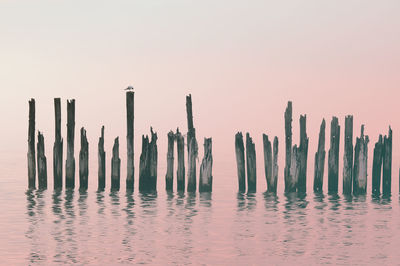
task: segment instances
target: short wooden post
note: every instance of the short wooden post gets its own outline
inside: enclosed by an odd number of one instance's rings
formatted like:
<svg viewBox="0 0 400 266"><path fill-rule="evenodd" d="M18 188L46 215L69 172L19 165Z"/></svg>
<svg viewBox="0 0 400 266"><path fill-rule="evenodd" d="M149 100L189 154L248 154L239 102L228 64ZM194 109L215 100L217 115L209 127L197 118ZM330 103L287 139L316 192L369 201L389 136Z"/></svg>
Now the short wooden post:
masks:
<svg viewBox="0 0 400 266"><path fill-rule="evenodd" d="M300 118L300 143L298 151L299 161L299 166L298 164L299 172L299 173L297 185L297 190L300 192L306 192L306 186L307 166L308 148L309 138L307 137L306 128L306 115L301 115Z"/></svg>
<svg viewBox="0 0 400 266"><path fill-rule="evenodd" d="M204 155L200 168L199 190L199 192L211 192L212 190L212 183L213 179L212 170L213 161L212 152L212 138L205 138L204 141Z"/></svg>
<svg viewBox="0 0 400 266"><path fill-rule="evenodd" d="M289 175L290 179L288 179L285 188L285 192L296 192L299 173L299 151L297 145L294 145L291 152L291 156L290 171Z"/></svg>
<svg viewBox="0 0 400 266"><path fill-rule="evenodd" d="M247 172L247 177L248 193L252 193L256 192L256 156L255 145L252 139L249 134L250 133L246 133L246 152Z"/></svg>
<svg viewBox="0 0 400 266"><path fill-rule="evenodd" d="M157 142L157 134L153 132L151 127L151 143L149 140L148 136L142 136L142 152L140 156L139 175L139 192L145 192L156 191L157 171L157 158L158 154L156 140Z"/></svg>
<svg viewBox="0 0 400 266"><path fill-rule="evenodd" d="M325 119L323 119L321 124L320 127L318 145L318 149L315 155L315 159L314 178L314 182L313 189L314 187L314 192L322 192L323 190L323 181L324 173L325 157L326 153L325 148L325 130L326 126Z"/></svg>
<svg viewBox="0 0 400 266"><path fill-rule="evenodd" d="M354 161L353 180L354 180L353 185L353 194L358 195L365 194L367 187L367 176L368 144L369 140L368 136L364 136L364 124L361 127L361 134L360 138L357 138L356 141L354 157Z"/></svg>
<svg viewBox="0 0 400 266"><path fill-rule="evenodd" d="M238 178L239 188L239 192L245 192L246 190L245 162L244 151L244 145L243 136L241 132L237 132L235 136L235 148L237 167Z"/></svg>
<svg viewBox="0 0 400 266"><path fill-rule="evenodd" d="M45 156L45 151L44 138L41 132L38 132L37 154L37 163L39 187L42 190L47 189L47 160Z"/></svg>
<svg viewBox="0 0 400 266"><path fill-rule="evenodd" d="M35 189L36 187L36 170L35 137L35 99L32 98L29 102L29 117L28 138L28 151L27 155L28 167L28 188L31 189Z"/></svg>
<svg viewBox="0 0 400 266"><path fill-rule="evenodd" d="M167 165L166 182L166 190L168 191L172 191L173 189L173 183L174 159L174 149L175 135L173 131L170 131L168 134L168 142L167 161Z"/></svg>
<svg viewBox="0 0 400 266"><path fill-rule="evenodd" d="M74 148L75 126L75 100L73 99L67 101L67 149L66 172L66 188L69 189L73 189L75 186L75 165Z"/></svg>
<svg viewBox="0 0 400 266"><path fill-rule="evenodd" d="M275 135L273 145L273 165L272 176L272 180L273 180L270 192L276 193L277 191L278 169L279 171L278 162L278 148L279 142L278 144L278 139Z"/></svg>
<svg viewBox="0 0 400 266"><path fill-rule="evenodd" d="M192 101L190 93L186 98L187 123L188 123L187 145L188 147L188 178L187 191L192 192L196 191L196 161L198 154L198 146L196 138L195 129L193 125Z"/></svg>
<svg viewBox="0 0 400 266"><path fill-rule="evenodd" d="M288 192L291 188L292 178L290 174L291 172L291 166L292 158L291 154L292 150L292 103L290 100L287 105L287 107L284 114L285 122L285 144L286 148L285 161L284 178L285 180L285 192Z"/></svg>
<svg viewBox="0 0 400 266"><path fill-rule="evenodd" d="M157 133L153 132L153 130L151 127L151 141L149 144L149 161L148 166L149 164L150 182L150 190L154 192L157 191L157 183L158 153L157 142L158 136L157 138Z"/></svg>
<svg viewBox="0 0 400 266"><path fill-rule="evenodd" d="M347 194L347 195L352 193L353 173L353 115L349 115L345 117L345 131L344 148L343 171L343 194Z"/></svg>
<svg viewBox="0 0 400 266"><path fill-rule="evenodd" d="M63 188L62 187L63 165L63 140L61 136L61 100L60 98L56 98L54 99L55 121L55 140L53 148L53 172L54 180L53 184L55 190Z"/></svg>
<svg viewBox="0 0 400 266"><path fill-rule="evenodd" d="M331 123L330 146L329 152L328 155L328 193L337 193L338 191L338 179L339 159L339 155L340 133L340 127L338 123L338 119L337 117L333 117Z"/></svg>
<svg viewBox="0 0 400 266"><path fill-rule="evenodd" d="M134 91L127 91L126 94L126 101L127 123L127 172L126 187L127 191L133 191L134 189Z"/></svg>
<svg viewBox="0 0 400 266"><path fill-rule="evenodd" d="M120 166L121 162L119 156L119 137L115 138L113 148L113 152L111 164L111 191L119 191L120 187Z"/></svg>
<svg viewBox="0 0 400 266"><path fill-rule="evenodd" d="M88 188L88 181L89 169L88 165L89 153L89 145L87 139L86 130L82 127L80 132L81 142L81 147L79 155L79 173L80 187L80 191L86 191Z"/></svg>
<svg viewBox="0 0 400 266"><path fill-rule="evenodd" d="M265 174L267 185L267 191L273 191L274 189L273 184L274 186L274 181L272 175L272 150L271 143L269 140L267 135L265 134L263 134L263 142L264 158L264 162Z"/></svg>
<svg viewBox="0 0 400 266"><path fill-rule="evenodd" d="M102 126L101 132L101 136L99 137L98 148L98 191L104 191L105 189L105 183L106 177L105 179L106 173L106 153L104 147L104 126Z"/></svg>
<svg viewBox="0 0 400 266"><path fill-rule="evenodd" d="M184 138L180 132L179 133L179 129L178 128L176 132L177 148L177 155L178 159L177 172L177 191L181 192L185 190L185 174L184 155Z"/></svg>
<svg viewBox="0 0 400 266"><path fill-rule="evenodd" d="M381 177L382 166L383 154L383 147L384 149L382 135L379 135L379 139L378 140L375 144L373 155L372 179L372 194L375 195L380 195Z"/></svg>
<svg viewBox="0 0 400 266"><path fill-rule="evenodd" d="M387 136L384 137L383 146L384 144L383 165L383 174L382 189L383 195L385 195L389 196L391 193L391 182L392 162L392 130L389 126L389 131Z"/></svg>

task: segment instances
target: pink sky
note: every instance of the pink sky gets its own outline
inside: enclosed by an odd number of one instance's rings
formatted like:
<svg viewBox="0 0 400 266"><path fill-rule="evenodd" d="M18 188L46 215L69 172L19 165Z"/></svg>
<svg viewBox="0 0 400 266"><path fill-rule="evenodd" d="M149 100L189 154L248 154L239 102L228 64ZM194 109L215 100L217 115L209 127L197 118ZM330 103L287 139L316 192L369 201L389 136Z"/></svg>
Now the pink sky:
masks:
<svg viewBox="0 0 400 266"><path fill-rule="evenodd" d="M359 134L360 124L364 123L371 141L369 147L369 166L372 162L372 150L379 133L386 133L389 125L393 128L393 192L398 190L397 176L399 165L398 133L400 128L398 113L400 74L400 5L400 1L313 1L254 1L247 3L240 1L144 1L122 1L118 4L112 1L34 1L2 1L0 12L0 121L3 126L1 132L0 159L5 163L9 154L25 160L27 135L28 99L33 96L37 102L37 128L45 132L47 157L51 166L54 136L53 97L62 97L63 125L63 137L66 138L66 99L76 98L76 135L81 126L85 126L88 132L91 159L97 160L96 150L101 124L106 126L106 148L110 155L113 137L121 136L122 181L125 177L125 102L123 89L129 85L136 87L135 104L135 140L136 152L140 147L140 135L148 132L151 125L159 133L159 172L163 181L166 149L166 133L178 126L186 133L185 95L191 93L193 98L194 123L200 145L205 137L213 137L215 171L228 171L235 174L234 135L238 130L251 133L256 143L259 192L265 186L262 161L262 133L280 136L280 185L283 185L284 133L283 113L288 100L292 100L294 109L294 143L298 143L298 116L307 113L307 129L310 140L308 169L312 174L319 127L322 118L327 119L327 140L331 116L338 115L343 134L345 114L353 114L355 136ZM343 143L341 138L340 165L342 165ZM21 168L25 174L26 161L21 161ZM135 152L135 165L138 166L139 153ZM308 175L308 184L312 183L313 175ZM371 183L369 172L368 191Z"/></svg>

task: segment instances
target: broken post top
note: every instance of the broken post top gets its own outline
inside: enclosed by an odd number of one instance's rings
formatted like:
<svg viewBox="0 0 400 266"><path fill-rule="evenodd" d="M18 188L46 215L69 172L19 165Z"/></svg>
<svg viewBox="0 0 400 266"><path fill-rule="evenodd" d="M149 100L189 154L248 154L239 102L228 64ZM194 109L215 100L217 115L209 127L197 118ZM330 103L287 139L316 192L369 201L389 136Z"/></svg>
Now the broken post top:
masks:
<svg viewBox="0 0 400 266"><path fill-rule="evenodd" d="M81 147L87 147L88 145L87 137L86 132L86 131L83 126L81 129Z"/></svg>
<svg viewBox="0 0 400 266"><path fill-rule="evenodd" d="M187 116L188 128L189 132L194 129L193 122L192 104L191 94L190 93L187 97L186 95L186 106Z"/></svg>
<svg viewBox="0 0 400 266"><path fill-rule="evenodd" d="M116 137L114 141L113 152L113 156L114 158L118 158L119 156L119 137Z"/></svg>

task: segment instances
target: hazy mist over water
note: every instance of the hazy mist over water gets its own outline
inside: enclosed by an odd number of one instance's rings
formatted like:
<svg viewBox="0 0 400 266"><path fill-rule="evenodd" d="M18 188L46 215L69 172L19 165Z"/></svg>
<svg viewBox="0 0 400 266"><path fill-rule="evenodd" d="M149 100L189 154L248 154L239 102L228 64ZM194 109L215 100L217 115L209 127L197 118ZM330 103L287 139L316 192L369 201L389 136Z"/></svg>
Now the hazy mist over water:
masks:
<svg viewBox="0 0 400 266"><path fill-rule="evenodd" d="M0 1L0 194L0 264L115 264L119 263L180 264L321 264L394 264L398 262L399 206L399 161L398 134L400 127L398 107L400 76L400 2L395 0L383 1L282 1L278 3L269 1L152 1ZM213 194L166 194L165 187L167 132L178 128L186 135L185 97L192 93L194 122L201 161L204 137L213 137ZM54 139L53 97L62 97L62 134L66 159L66 100L76 98L75 159L79 156L79 129L85 127L89 137L89 192L53 192L52 152ZM310 139L308 153L307 196L284 195L284 111L288 100L293 101L293 144L299 144L299 114L307 114L307 133ZM366 198L343 198L342 181L344 116L354 114L354 140L360 133L360 125L365 123L365 133L370 139L368 157L368 182ZM341 129L339 164L339 196L312 194L314 155L317 149L319 125L326 118L326 151L329 147L330 123L332 116L338 116ZM28 101L31 97L36 99L36 129L44 133L48 170L48 190L27 192L27 161ZM373 147L380 134L387 134L389 124L393 130L392 197L388 199L372 199L370 195ZM234 141L236 131L249 132L255 141L257 157L257 194L238 196ZM158 194L145 196L137 192L141 135L150 133L150 125L158 134ZM125 194L126 152L125 88L129 85L135 86L135 194ZM262 133L279 137L279 160L278 196L265 195L266 185L263 162ZM113 139L120 136L121 175L121 192L110 194L110 164ZM102 124L105 126L106 172L106 192L97 194L97 144ZM327 191L327 167L325 167L324 191Z"/></svg>

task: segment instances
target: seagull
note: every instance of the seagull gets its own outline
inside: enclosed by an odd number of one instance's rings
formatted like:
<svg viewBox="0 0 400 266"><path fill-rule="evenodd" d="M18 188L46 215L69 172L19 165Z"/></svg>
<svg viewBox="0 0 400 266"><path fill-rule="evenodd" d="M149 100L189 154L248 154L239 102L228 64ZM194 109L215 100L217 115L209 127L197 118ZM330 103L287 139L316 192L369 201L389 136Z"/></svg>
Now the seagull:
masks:
<svg viewBox="0 0 400 266"><path fill-rule="evenodd" d="M127 91L132 91L135 89L131 86L129 86L124 90Z"/></svg>

